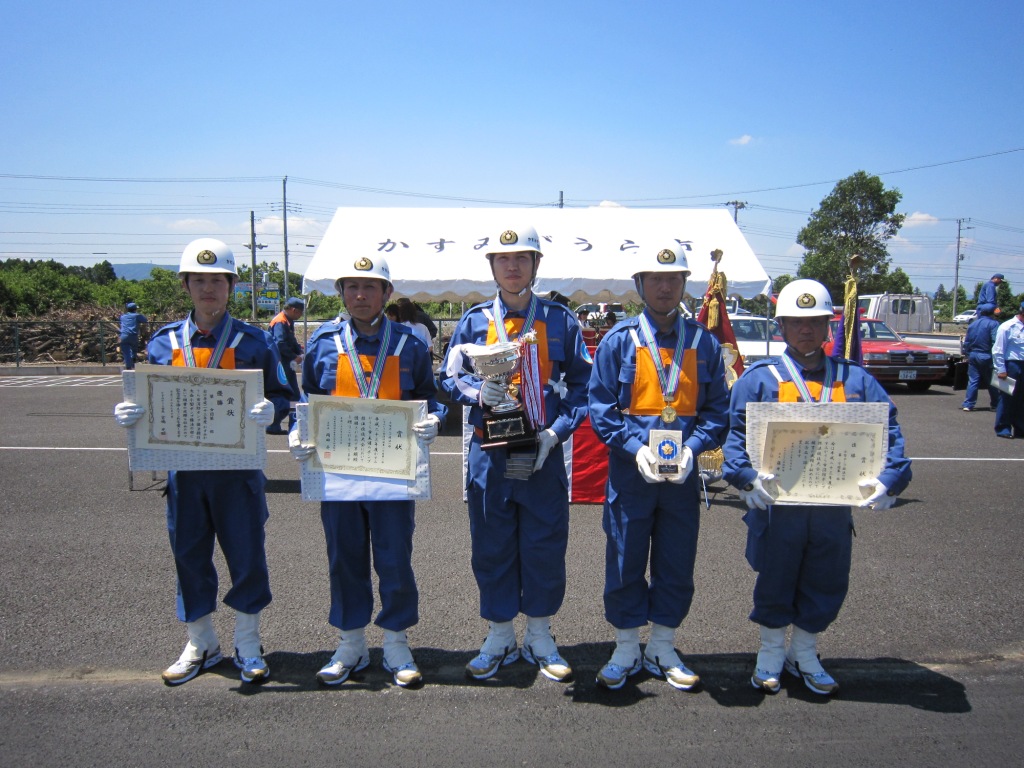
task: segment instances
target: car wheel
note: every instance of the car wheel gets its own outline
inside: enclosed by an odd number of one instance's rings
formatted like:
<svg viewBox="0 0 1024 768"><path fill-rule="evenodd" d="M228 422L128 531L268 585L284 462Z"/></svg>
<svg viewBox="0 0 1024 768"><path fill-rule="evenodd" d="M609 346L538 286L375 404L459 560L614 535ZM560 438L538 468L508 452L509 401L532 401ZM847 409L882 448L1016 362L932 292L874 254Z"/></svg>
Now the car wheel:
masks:
<svg viewBox="0 0 1024 768"><path fill-rule="evenodd" d="M908 382L907 385L908 389L912 392L924 392L928 390L931 386L931 382Z"/></svg>

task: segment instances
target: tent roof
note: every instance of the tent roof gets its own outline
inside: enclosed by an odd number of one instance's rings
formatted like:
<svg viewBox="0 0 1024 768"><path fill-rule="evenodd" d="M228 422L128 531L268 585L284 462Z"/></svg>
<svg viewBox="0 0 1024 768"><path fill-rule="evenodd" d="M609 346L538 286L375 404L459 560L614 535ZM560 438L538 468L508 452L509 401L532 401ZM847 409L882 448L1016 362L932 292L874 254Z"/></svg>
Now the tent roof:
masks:
<svg viewBox="0 0 1024 768"><path fill-rule="evenodd" d="M660 249L677 241L685 247L691 272L688 294L702 295L713 266L710 251L720 248L724 254L719 268L728 277L728 294L749 298L769 291L771 281L727 210L708 209L633 209L618 207L596 207L583 209L433 208L338 208L304 276L303 291L335 295L334 283L342 265L363 257L386 257L397 294L420 300L480 301L494 296L495 286L483 249L494 233L532 223L540 235L543 254L535 290L541 294L556 290L576 301L639 301L632 280L637 253Z"/></svg>

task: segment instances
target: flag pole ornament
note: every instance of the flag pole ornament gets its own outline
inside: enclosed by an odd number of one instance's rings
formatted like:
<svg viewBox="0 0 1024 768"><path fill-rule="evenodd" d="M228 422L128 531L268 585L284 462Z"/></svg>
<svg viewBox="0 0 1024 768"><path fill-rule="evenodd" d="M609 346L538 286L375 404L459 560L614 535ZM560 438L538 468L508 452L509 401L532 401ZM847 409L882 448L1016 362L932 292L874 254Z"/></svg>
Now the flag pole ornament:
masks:
<svg viewBox="0 0 1024 768"><path fill-rule="evenodd" d="M858 310L858 289L856 277L857 270L863 262L863 258L858 254L853 254L849 260L849 276L844 284L844 295L843 312L836 335L836 342L833 347L833 357L841 357L861 363L862 357L860 339L860 326Z"/></svg>

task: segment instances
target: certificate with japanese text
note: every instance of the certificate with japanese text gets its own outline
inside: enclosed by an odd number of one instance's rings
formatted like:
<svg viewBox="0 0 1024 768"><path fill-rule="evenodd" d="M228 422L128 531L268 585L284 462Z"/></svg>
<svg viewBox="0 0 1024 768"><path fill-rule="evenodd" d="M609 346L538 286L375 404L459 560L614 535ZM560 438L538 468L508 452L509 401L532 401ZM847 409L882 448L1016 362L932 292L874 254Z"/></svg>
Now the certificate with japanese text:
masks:
<svg viewBox="0 0 1024 768"><path fill-rule="evenodd" d="M345 501L368 500L413 500L430 498L429 450L422 447L412 431L412 425L426 417L427 405L425 401L399 401L310 395L308 404L297 404L296 413L300 439L305 444L314 444L318 450L301 466L302 495L305 500Z"/></svg>
<svg viewBox="0 0 1024 768"><path fill-rule="evenodd" d="M747 443L753 467L759 471L774 474L776 478L770 490L780 503L856 505L866 496L858 484L863 479L877 478L884 467L888 444L888 403L747 403Z"/></svg>
<svg viewBox="0 0 1024 768"><path fill-rule="evenodd" d="M265 430L248 418L248 411L263 398L263 372L258 370L232 370L166 366L138 365L135 370L123 372L124 398L145 408L145 415L128 430L130 468L134 470L195 470L262 469L266 463Z"/></svg>

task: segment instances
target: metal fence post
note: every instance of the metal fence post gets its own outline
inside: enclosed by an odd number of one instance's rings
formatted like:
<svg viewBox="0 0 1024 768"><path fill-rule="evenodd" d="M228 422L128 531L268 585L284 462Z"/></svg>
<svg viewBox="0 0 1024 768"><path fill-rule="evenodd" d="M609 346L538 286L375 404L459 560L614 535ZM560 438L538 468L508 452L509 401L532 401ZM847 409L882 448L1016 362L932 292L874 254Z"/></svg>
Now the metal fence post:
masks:
<svg viewBox="0 0 1024 768"><path fill-rule="evenodd" d="M20 349L20 323L16 320L14 324L14 336L15 358L16 368L20 367L21 358Z"/></svg>
<svg viewBox="0 0 1024 768"><path fill-rule="evenodd" d="M104 321L100 320L97 321L99 338L100 354L100 361L103 366L106 366L105 336L103 330Z"/></svg>

